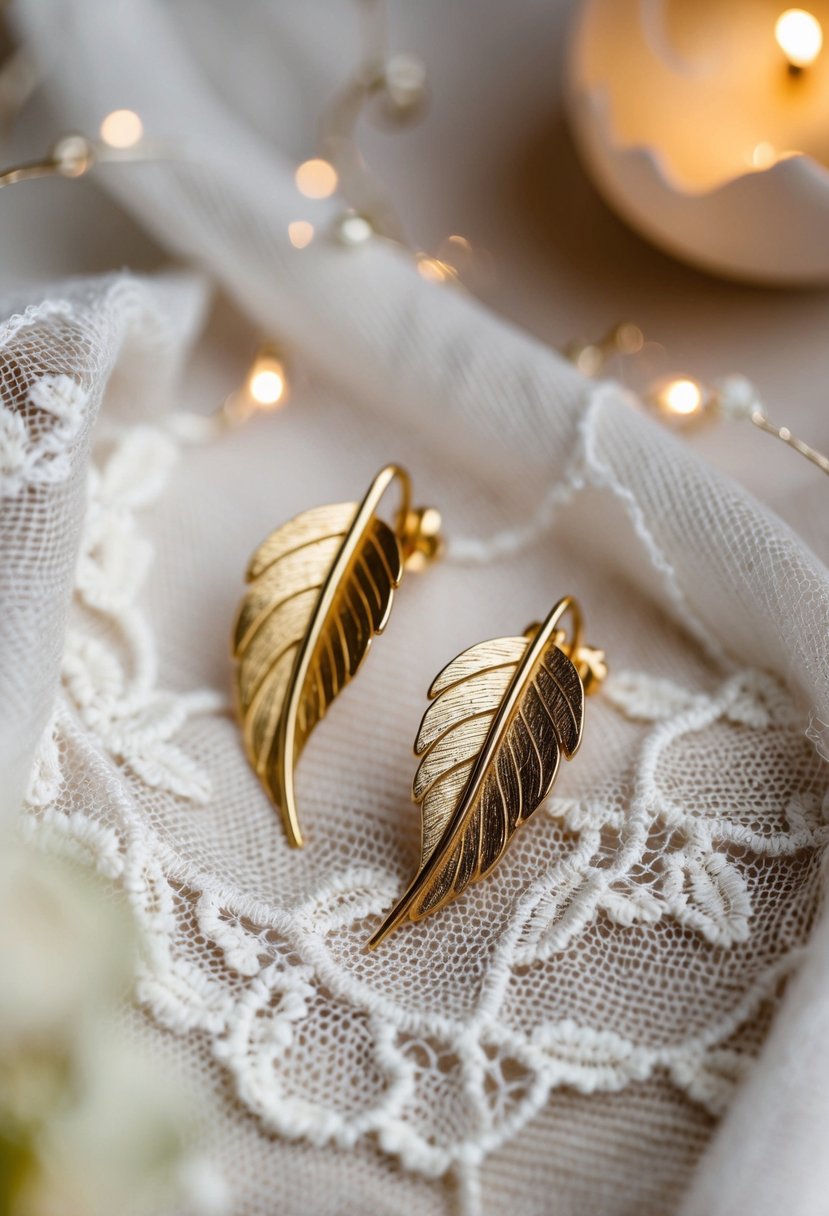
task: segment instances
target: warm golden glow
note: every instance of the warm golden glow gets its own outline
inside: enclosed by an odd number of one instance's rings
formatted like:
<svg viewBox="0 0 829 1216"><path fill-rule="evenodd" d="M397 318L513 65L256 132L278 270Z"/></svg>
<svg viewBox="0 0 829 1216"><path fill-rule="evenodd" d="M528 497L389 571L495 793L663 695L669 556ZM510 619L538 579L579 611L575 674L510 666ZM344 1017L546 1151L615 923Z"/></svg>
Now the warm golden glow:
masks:
<svg viewBox="0 0 829 1216"><path fill-rule="evenodd" d="M802 9L790 9L782 13L775 24L775 39L792 67L802 69L812 64L820 54L823 44L823 32L819 21L810 13Z"/></svg>
<svg viewBox="0 0 829 1216"><path fill-rule="evenodd" d="M295 174L295 179L297 187L302 194L308 198L315 199L322 199L330 197L336 190L338 183L338 176L336 171L330 163L324 159L315 158L306 161L299 165Z"/></svg>
<svg viewBox="0 0 829 1216"><path fill-rule="evenodd" d="M694 380L687 378L679 378L670 381L661 388L657 395L658 404L666 413L675 415L688 416L699 411L703 403L703 394L700 385Z"/></svg>
<svg viewBox="0 0 829 1216"><path fill-rule="evenodd" d="M577 368L583 375L592 378L599 374L605 363L605 354L599 345L594 343L576 344L567 352Z"/></svg>
<svg viewBox="0 0 829 1216"><path fill-rule="evenodd" d="M309 245L314 236L314 227L312 223L304 220L299 220L289 223L288 228L288 234L291 244L298 249L303 249Z"/></svg>
<svg viewBox="0 0 829 1216"><path fill-rule="evenodd" d="M258 404L268 406L276 404L282 396L284 391L284 379L276 370L260 370L251 377L250 386L251 395Z"/></svg>
<svg viewBox="0 0 829 1216"><path fill-rule="evenodd" d="M143 124L138 114L131 110L121 109L110 112L102 121L100 127L100 136L104 143L113 148L122 149L130 148L139 142L143 135Z"/></svg>
<svg viewBox="0 0 829 1216"><path fill-rule="evenodd" d="M258 406L265 408L272 408L281 401L285 393L286 383L284 365L274 354L266 352L257 356L249 375L247 384L249 395Z"/></svg>
<svg viewBox="0 0 829 1216"><path fill-rule="evenodd" d="M642 329L633 322L623 322L618 325L613 332L614 345L619 353L625 355L635 355L641 352L645 344L645 338Z"/></svg>
<svg viewBox="0 0 829 1216"><path fill-rule="evenodd" d="M431 282L445 282L457 280L457 272L450 264L437 258L424 254L418 254L416 261L417 269L423 278Z"/></svg>
<svg viewBox="0 0 829 1216"><path fill-rule="evenodd" d="M762 141L754 147L751 157L751 162L754 168L761 169L769 169L778 159L774 146L769 141Z"/></svg>

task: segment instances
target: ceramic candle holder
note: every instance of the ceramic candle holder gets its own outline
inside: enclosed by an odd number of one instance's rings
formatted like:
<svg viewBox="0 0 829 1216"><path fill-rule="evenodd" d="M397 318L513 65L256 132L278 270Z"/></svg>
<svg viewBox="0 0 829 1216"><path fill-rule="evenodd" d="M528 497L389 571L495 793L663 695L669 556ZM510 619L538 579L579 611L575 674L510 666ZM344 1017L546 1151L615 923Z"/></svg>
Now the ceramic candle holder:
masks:
<svg viewBox="0 0 829 1216"><path fill-rule="evenodd" d="M778 26L787 4L771 0L584 0L575 17L568 64L567 99L572 131L589 172L608 201L634 227L669 252L713 272L759 282L786 284L829 282L829 0L810 0L811 25L802 15ZM818 51L821 27L828 44Z"/></svg>

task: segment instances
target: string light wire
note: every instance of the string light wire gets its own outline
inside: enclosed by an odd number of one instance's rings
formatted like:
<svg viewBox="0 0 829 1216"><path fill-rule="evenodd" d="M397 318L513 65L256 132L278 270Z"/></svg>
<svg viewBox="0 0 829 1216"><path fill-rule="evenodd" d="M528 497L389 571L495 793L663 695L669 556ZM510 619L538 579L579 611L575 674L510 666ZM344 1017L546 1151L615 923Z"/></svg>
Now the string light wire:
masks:
<svg viewBox="0 0 829 1216"><path fill-rule="evenodd" d="M770 421L761 409L754 409L749 416L750 421L758 428L778 438L815 465L829 476L829 458L792 434L788 427L783 426L779 427Z"/></svg>
<svg viewBox="0 0 829 1216"><path fill-rule="evenodd" d="M675 425L686 425L714 418L739 420L746 419L762 431L780 440L829 476L829 457L795 436L787 426L779 426L770 420L755 387L747 377L734 374L708 385L688 376L675 376L654 385L644 395L644 402L662 418ZM639 326L631 322L621 322L596 342L571 342L562 352L586 375L592 378L601 374L615 358L625 358L639 354L645 346L645 335Z"/></svg>
<svg viewBox="0 0 829 1216"><path fill-rule="evenodd" d="M297 190L308 199L326 198L338 190L349 208L339 221L337 235L344 245L359 245L377 234L408 249L421 276L434 283L458 285L461 277L452 262L424 253L409 241L402 221L380 179L372 175L359 150L356 137L358 124L368 105L379 98L397 126L421 117L427 101L425 66L415 55L390 53L386 0L358 0L362 18L361 61L353 76L324 109L319 124L319 155L303 162L296 169ZM712 416L747 418L759 429L780 440L829 475L829 458L791 433L790 428L771 423L751 383L736 375L708 388L690 377L676 377L650 389L644 399L664 418L685 423ZM174 149L147 142L139 114L123 108L104 117L98 141L73 132L60 138L44 159L0 170L0 187L43 176L82 177L101 161L159 159L174 155ZM270 409L282 402L288 389L283 359L273 343L264 343L258 351L242 388L225 400L217 414L223 426L244 421L255 409ZM636 356L646 343L641 328L632 322L622 322L597 341L570 343L563 352L588 378L598 376L615 356ZM317 235L313 223L299 219L288 224L288 238L297 251L306 248ZM20 50L12 53L11 78L18 72L23 83L8 92L17 108L25 102L27 73L14 68L15 56L26 56ZM0 70L0 83L10 69L8 59ZM470 242L455 236L468 249Z"/></svg>

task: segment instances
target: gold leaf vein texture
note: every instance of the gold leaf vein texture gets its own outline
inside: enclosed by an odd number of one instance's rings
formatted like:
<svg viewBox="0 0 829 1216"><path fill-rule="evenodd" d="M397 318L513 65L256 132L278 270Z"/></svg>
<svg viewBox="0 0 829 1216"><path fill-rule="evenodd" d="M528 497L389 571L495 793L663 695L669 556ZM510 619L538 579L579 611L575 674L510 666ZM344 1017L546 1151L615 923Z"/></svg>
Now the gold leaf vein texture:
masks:
<svg viewBox="0 0 829 1216"><path fill-rule="evenodd" d="M351 681L368 653L373 636L384 631L406 561L423 553L416 528L426 514L434 531L434 510L411 512L409 477L403 470L391 464L378 473L362 502L336 504L309 509L272 533L254 552L247 569L248 588L238 610L231 644L236 665L236 702L247 757L274 805L280 810L288 841L298 848L303 842L297 811L294 784L295 767L310 736L342 689ZM395 480L400 483L402 504L392 527L376 514L385 491ZM435 535L429 535L427 557L436 555Z"/></svg>
<svg viewBox="0 0 829 1216"><path fill-rule="evenodd" d="M410 886L367 945L373 949L406 920L419 921L457 898L468 886L491 873L516 833L551 792L562 756L573 758L581 741L584 719L585 682L595 677L595 651L580 650L581 618L576 602L567 597L557 603L542 626L532 625L524 635L479 643L457 657L442 670L429 689L429 703L414 745L420 761L414 780L413 799L421 807L422 839L418 872ZM558 623L568 612L574 620L573 639L568 643ZM580 663L582 653L592 661Z"/></svg>

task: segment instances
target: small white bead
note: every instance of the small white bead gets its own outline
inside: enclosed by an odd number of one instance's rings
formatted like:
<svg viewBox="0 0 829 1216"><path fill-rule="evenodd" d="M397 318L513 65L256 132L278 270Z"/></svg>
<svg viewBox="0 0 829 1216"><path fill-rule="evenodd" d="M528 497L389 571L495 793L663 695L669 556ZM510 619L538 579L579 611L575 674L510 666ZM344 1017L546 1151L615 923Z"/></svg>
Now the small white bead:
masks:
<svg viewBox="0 0 829 1216"><path fill-rule="evenodd" d="M391 57L386 64L384 74L386 88L390 102L398 112L404 114L422 105L425 97L426 75L426 66L417 55L401 53Z"/></svg>
<svg viewBox="0 0 829 1216"><path fill-rule="evenodd" d="M337 239L343 244L350 247L355 247L365 243L373 236L374 230L369 220L363 216L356 213L348 213L339 220L336 225L336 231Z"/></svg>
<svg viewBox="0 0 829 1216"><path fill-rule="evenodd" d="M92 167L95 157L94 148L88 139L80 134L71 133L61 137L52 149L51 156L61 175L70 178L82 176Z"/></svg>
<svg viewBox="0 0 829 1216"><path fill-rule="evenodd" d="M735 419L747 418L756 410L761 410L761 405L755 387L747 377L734 373L719 380L715 384L717 410L724 418Z"/></svg>

